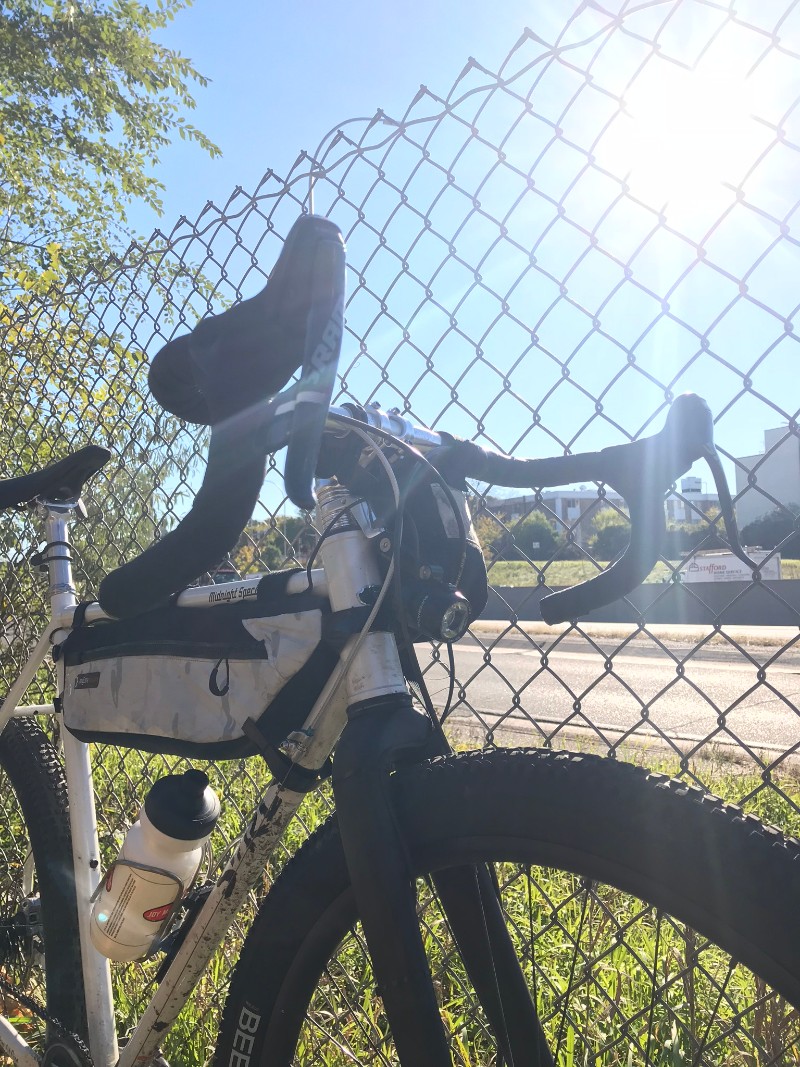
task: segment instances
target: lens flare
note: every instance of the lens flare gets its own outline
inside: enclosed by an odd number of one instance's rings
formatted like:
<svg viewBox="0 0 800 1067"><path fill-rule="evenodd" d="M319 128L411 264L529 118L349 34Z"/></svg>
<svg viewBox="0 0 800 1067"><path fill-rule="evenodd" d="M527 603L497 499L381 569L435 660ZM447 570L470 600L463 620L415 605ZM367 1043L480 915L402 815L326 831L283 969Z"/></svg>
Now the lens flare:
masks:
<svg viewBox="0 0 800 1067"><path fill-rule="evenodd" d="M623 109L598 146L598 158L616 173L625 174L631 194L654 208L695 203L699 208L729 202L732 188L738 186L757 157L760 138L759 124L752 114L747 82L738 64L708 63L691 71L668 61L650 62L626 93Z"/></svg>

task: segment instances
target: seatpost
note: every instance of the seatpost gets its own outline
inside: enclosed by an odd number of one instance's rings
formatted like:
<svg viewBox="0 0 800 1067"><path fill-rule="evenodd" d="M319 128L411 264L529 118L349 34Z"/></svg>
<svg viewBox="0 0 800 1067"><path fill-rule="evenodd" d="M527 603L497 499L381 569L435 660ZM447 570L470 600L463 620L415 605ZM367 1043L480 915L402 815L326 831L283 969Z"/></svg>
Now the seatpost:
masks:
<svg viewBox="0 0 800 1067"><path fill-rule="evenodd" d="M61 733L69 801L69 809L83 976L86 1001L89 1047L95 1067L113 1067L119 1056L117 1042L109 961L96 951L90 940L90 899L101 877L100 854L89 746L77 740L65 729ZM68 501L42 501L39 510L45 526L46 545L38 560L41 566L47 568L53 627L48 629L47 637L52 638L58 629L70 627L78 601L73 578L70 526L73 521L86 519L87 514L83 501L76 498ZM58 664L58 692L63 692L63 668Z"/></svg>
<svg viewBox="0 0 800 1067"><path fill-rule="evenodd" d="M32 561L48 571L52 625L47 626L3 700L0 712L0 730L4 729L6 724L22 703L26 693L41 664L50 653L54 632L62 627L67 628L71 625L73 613L77 601L72 579L69 534L70 520L75 516L86 515L81 500L66 502L38 502L37 517L44 523L47 542L45 551L33 555Z"/></svg>
<svg viewBox="0 0 800 1067"><path fill-rule="evenodd" d="M44 519L46 543L44 551L35 558L42 567L46 566L49 577L49 595L51 606L51 615L54 622L70 624L73 611L78 601L73 581L70 530L71 521L86 519L87 513L81 498L66 501L43 501L39 507L39 514Z"/></svg>

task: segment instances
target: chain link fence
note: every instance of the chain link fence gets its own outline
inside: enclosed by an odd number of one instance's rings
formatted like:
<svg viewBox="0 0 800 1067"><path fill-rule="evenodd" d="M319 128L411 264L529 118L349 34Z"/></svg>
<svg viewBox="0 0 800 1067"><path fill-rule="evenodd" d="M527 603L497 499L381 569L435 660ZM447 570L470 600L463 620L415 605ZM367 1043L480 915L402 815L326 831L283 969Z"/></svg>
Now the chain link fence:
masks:
<svg viewBox="0 0 800 1067"><path fill-rule="evenodd" d="M302 152L285 178L270 171L252 193L237 187L227 201L131 247L120 260L43 298L23 292L3 328L5 474L18 474L90 441L110 446L115 456L86 493L90 520L77 532L82 590L90 598L103 574L151 543L185 513L202 472L206 436L158 411L147 393L147 362L168 339L262 287L297 214L311 209L338 222L348 243L346 330L337 401L375 402L508 453L541 457L626 442L659 429L671 399L689 389L705 395L714 413L718 443L746 530L758 519L765 564L782 556L783 579L696 586L686 576L720 544L715 496L700 468L674 489L669 549L652 578L647 611L632 597L624 620L548 629L536 621L540 593L594 574L617 552L626 521L622 505L591 485L511 497L492 486L475 485L472 502L493 585L491 612L457 651L455 697L450 719L458 740L475 744L541 744L621 752L708 785L790 827L798 824L797 603L795 589L800 495L796 321L800 166L800 7L672 0L635 6L580 3L545 37L526 29L496 72L471 59L445 97L422 87L403 116L350 120L329 133L313 154ZM38 540L35 522L21 514L2 525L3 669L8 686L45 620L44 585L29 557ZM312 517L292 512L273 460L258 509L231 562L243 576L305 562L314 540ZM141 799L143 782L177 761L109 750L100 759L101 822L109 852ZM252 763L215 767L229 834L265 780ZM433 698L441 702L447 686L438 649L422 655ZM729 625L751 608L760 618L773 609L781 631ZM44 670L27 694L30 704L52 700L52 677ZM204 1007L217 1007L225 978L214 975L200 995ZM205 1056L213 1034L194 1021L186 1030Z"/></svg>

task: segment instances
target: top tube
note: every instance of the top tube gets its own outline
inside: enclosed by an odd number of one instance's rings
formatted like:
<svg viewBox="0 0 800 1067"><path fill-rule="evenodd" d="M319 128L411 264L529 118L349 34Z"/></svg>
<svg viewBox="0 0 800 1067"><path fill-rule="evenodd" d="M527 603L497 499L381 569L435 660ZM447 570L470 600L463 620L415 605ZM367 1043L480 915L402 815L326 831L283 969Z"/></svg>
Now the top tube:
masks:
<svg viewBox="0 0 800 1067"><path fill-rule="evenodd" d="M236 581L209 585L190 587L181 592L175 599L175 604L181 608L204 609L239 601L257 598L259 585L265 576L262 574ZM308 590L308 573L303 569L290 576L286 584L285 593L289 595L300 595ZM105 621L113 621L115 617L104 611L98 602L92 602L87 607L84 616L85 622L90 623ZM328 596L328 582L323 568L314 568L311 572L312 591L322 596ZM61 617L60 625L68 629L72 622L72 610L68 612L69 618Z"/></svg>

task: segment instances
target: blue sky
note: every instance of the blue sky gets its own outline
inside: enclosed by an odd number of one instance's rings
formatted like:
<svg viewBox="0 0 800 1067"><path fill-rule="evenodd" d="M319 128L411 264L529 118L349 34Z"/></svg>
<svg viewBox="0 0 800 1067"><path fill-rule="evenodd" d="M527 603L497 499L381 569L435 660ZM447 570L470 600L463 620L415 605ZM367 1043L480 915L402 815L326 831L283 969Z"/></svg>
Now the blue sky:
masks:
<svg viewBox="0 0 800 1067"><path fill-rule="evenodd" d="M466 272L429 243L415 250L417 279L435 278L436 306L418 308L422 285L396 284L397 262L380 263L354 233L348 255L357 272L360 254L370 263L369 291L353 293L347 320L379 360L391 355L391 379L378 398L388 406L418 377L455 308L470 337L450 333L435 350L435 368L414 397L417 415L469 435L505 375L512 388L484 415L490 442L535 456L559 450L553 439L530 424L530 405L542 404L543 421L578 451L618 442L612 419L628 433L638 433L663 400L664 382L705 395L716 412L729 407L718 426L718 441L736 457L761 451L764 431L800 407L797 343L783 329L798 305L797 200L800 181L798 114L800 16L781 20L784 8L741 0L732 19L723 5L663 0L641 6L614 0L600 10L587 8L564 39L574 50L532 72L527 83L535 113L505 146L520 171L532 169L537 188L514 208L519 191L509 172L479 187L482 203L494 220L511 211L516 248L503 241L481 267L493 294L512 291L511 308L523 325L503 315ZM165 186L163 227L167 233L180 215L194 219L208 199L222 206L237 185L251 192L268 168L285 177L301 149L313 152L330 127L381 108L399 118L422 83L445 97L470 55L496 71L528 24L551 44L579 5L465 0L378 6L357 0L339 8L321 3L275 7L246 0L220 4L202 0L180 15L163 38L190 57L212 83L198 92L194 122L221 146L222 159L212 160L180 141L166 152L157 174ZM459 226L462 203L430 200L437 188L412 180L415 203L434 218L441 232L458 232L459 252L474 265L492 243L477 215L465 230ZM419 231L419 216L399 213L389 234L398 249ZM478 145L457 161L464 188L483 179ZM374 390L377 364L364 359L349 377L359 396ZM443 126L437 134L440 158L451 161L460 130ZM393 212L390 189L381 189L369 201L381 221ZM490 139L509 117L482 111L479 124ZM485 337L489 367L471 367L475 338ZM467 368L458 390L465 409L448 407L448 388ZM375 294L389 294L389 316L375 318ZM518 283L528 249L536 252L537 268ZM159 220L142 212L133 221L145 235ZM624 6L623 32L601 35ZM593 398L604 392L605 419L595 418ZM631 195L619 196L619 175L629 172ZM741 376L755 365L751 391L743 394ZM649 54L648 37L656 33L660 52ZM560 381L565 359L572 375L569 386ZM404 326L411 335L412 351L403 351ZM406 161L396 153L395 184ZM333 215L346 228L345 206ZM783 49L774 47L779 22Z"/></svg>
<svg viewBox="0 0 800 1067"><path fill-rule="evenodd" d="M315 1L276 4L265 0L198 0L177 17L160 39L192 59L199 71L212 80L208 87L197 90L193 120L222 150L222 158L211 161L196 149L179 141L166 152L156 173L164 185L164 225L184 214L193 219L208 199L223 203L236 185L253 188L269 167L285 175L301 148L313 153L323 135L337 123L355 116L371 116L379 106L391 115L402 114L422 82L444 95L471 54L489 66L498 65L530 19L553 21L553 5L513 0L490 3L481 0L406 0L403 4L356 0L337 4ZM146 234L159 220L144 211L136 215L137 226Z"/></svg>

